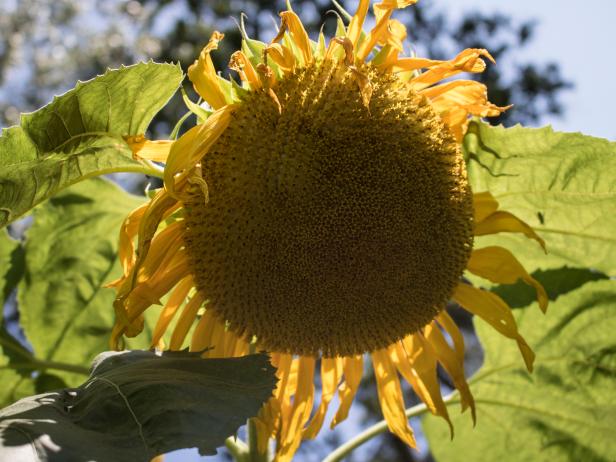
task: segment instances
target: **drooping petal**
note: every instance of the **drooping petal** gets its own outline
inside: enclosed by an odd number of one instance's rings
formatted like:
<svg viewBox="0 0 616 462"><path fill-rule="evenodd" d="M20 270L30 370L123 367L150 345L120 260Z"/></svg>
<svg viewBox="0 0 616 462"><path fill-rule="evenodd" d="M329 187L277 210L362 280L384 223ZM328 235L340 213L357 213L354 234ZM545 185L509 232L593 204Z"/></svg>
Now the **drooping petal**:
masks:
<svg viewBox="0 0 616 462"><path fill-rule="evenodd" d="M280 443L275 459L278 462L282 462L291 461L300 444L302 437L302 429L308 420L310 416L312 409L314 397L314 385L313 381L315 365L315 358L304 356L299 358L299 368L297 376L297 388L293 398L293 406L288 420L283 420L282 425Z"/></svg>
<svg viewBox="0 0 616 462"><path fill-rule="evenodd" d="M467 383L464 371L464 365L463 358L461 362L456 351L447 342L443 334L437 325L435 321L425 327L424 332L425 339L430 345L437 359L452 379L455 387L459 392L461 397L462 411L470 407L474 424L476 422L476 416L474 399Z"/></svg>
<svg viewBox="0 0 616 462"><path fill-rule="evenodd" d="M370 4L370 0L359 0L358 8L355 14L352 18L347 29L347 36L353 45L354 48L357 48L362 29Z"/></svg>
<svg viewBox="0 0 616 462"><path fill-rule="evenodd" d="M411 385L416 393L434 415L441 416L449 423L451 437L453 437L453 426L441 394L437 373L437 359L431 347L419 333L408 336L390 348L390 356L396 359L395 364L401 374Z"/></svg>
<svg viewBox="0 0 616 462"><path fill-rule="evenodd" d="M356 55L358 60L363 62L371 52L378 42L386 38L388 30L389 19L393 10L387 8L383 13L380 19L379 19L374 27L367 35L360 45Z"/></svg>
<svg viewBox="0 0 616 462"><path fill-rule="evenodd" d="M307 65L313 61L313 57L312 46L308 35L299 17L292 11L284 11L279 14L282 20L278 34L272 41L272 43L280 41L287 31L291 39L297 48L299 50L302 64Z"/></svg>
<svg viewBox="0 0 616 462"><path fill-rule="evenodd" d="M436 318L437 321L450 337L453 343L453 347L457 358L457 362L464 364L465 352L464 338L458 327L449 314L445 311L441 311Z"/></svg>
<svg viewBox="0 0 616 462"><path fill-rule="evenodd" d="M442 64L446 62L441 60L434 60L425 58L409 57L398 58L392 65L391 70L396 73L399 72L404 72L413 71L426 68L431 68Z"/></svg>
<svg viewBox="0 0 616 462"><path fill-rule="evenodd" d="M149 160L159 162L165 162L168 156L173 140L160 140L152 141L147 139L142 135L138 135L136 136L129 136L124 138L131 149L134 158L138 160L141 159Z"/></svg>
<svg viewBox="0 0 616 462"><path fill-rule="evenodd" d="M321 402L316 412L308 426L304 431L303 439L312 439L316 437L322 426L329 404L334 396L341 378L343 369L343 359L339 357L335 358L322 358L321 363L321 381L322 385L321 396Z"/></svg>
<svg viewBox="0 0 616 462"><path fill-rule="evenodd" d="M394 50L401 51L403 50L402 40L406 37L406 29L404 25L398 21L390 19L392 14L395 9L403 8L417 2L412 0L400 1L386 0L374 5L374 11L376 20L376 24L369 32L358 48L357 53L357 60L364 61L378 43L382 46L389 44Z"/></svg>
<svg viewBox="0 0 616 462"><path fill-rule="evenodd" d="M164 172L164 182L166 191L173 197L177 196L175 175L183 171L192 169L208 151L227 127L231 119L231 115L236 108L234 105L227 105L216 111L202 124L195 126L175 141L171 149Z"/></svg>
<svg viewBox="0 0 616 462"><path fill-rule="evenodd" d="M204 301L204 297L198 291L184 307L171 336L169 347L170 350L181 350L184 341L189 330L196 318L198 310L202 305Z"/></svg>
<svg viewBox="0 0 616 462"><path fill-rule="evenodd" d="M453 299L468 311L478 316L488 323L503 335L516 341L523 357L528 370L532 372L535 354L518 331L517 324L507 304L499 297L493 293L478 289L467 284L460 283L456 288L453 295Z"/></svg>
<svg viewBox="0 0 616 462"><path fill-rule="evenodd" d="M453 76L462 72L469 72L476 73L483 72L486 66L485 62L481 57L486 57L492 61L494 61L492 57L486 49L466 49L460 53L453 59L431 68L431 69L417 77L413 78L409 83L414 90L419 91L432 85L442 80Z"/></svg>
<svg viewBox="0 0 616 462"><path fill-rule="evenodd" d="M119 241L118 256L123 269L123 276L116 280L106 284L106 287L119 287L129 274L135 261L134 246L133 242L138 232L141 220L149 207L149 203L145 203L140 206L129 213L129 214L124 220L121 226L119 236Z"/></svg>
<svg viewBox="0 0 616 462"><path fill-rule="evenodd" d="M175 314L186 299L190 290L194 285L193 277L190 275L181 280L173 290L161 312L158 319L152 335L151 348L158 347L162 349L164 347L161 340Z"/></svg>
<svg viewBox="0 0 616 462"><path fill-rule="evenodd" d="M266 48L268 56L285 74L291 74L295 69L296 65L296 61L294 56L292 52L289 48L282 44L278 43L274 43L267 46Z"/></svg>
<svg viewBox="0 0 616 462"><path fill-rule="evenodd" d="M344 380L338 389L339 393L340 404L336 414L329 427L332 429L347 418L351 405L359 387L363 373L363 357L360 355L353 357L347 357L343 358L343 364Z"/></svg>
<svg viewBox="0 0 616 462"><path fill-rule="evenodd" d="M192 334L190 347L191 351L201 351L207 348L211 348L216 344L215 340L217 337L217 333L220 323L215 316L212 309L207 309L200 318Z"/></svg>
<svg viewBox="0 0 616 462"><path fill-rule="evenodd" d="M236 51L231 56L228 67L238 73L242 82L248 84L253 91L262 88L262 82L257 71L248 57L241 51Z"/></svg>
<svg viewBox="0 0 616 462"><path fill-rule="evenodd" d="M548 298L545 290L539 282L529 275L512 253L501 247L493 246L478 249L474 249L468 262L467 269L473 273L494 282L504 284L513 284L520 279L535 288L540 307L545 313L548 303Z"/></svg>
<svg viewBox="0 0 616 462"><path fill-rule="evenodd" d="M210 55L211 51L216 50L220 41L224 38L224 34L214 30L208 43L201 52L198 59L188 68L188 76L192 83L196 92L215 110L219 109L227 104L224 94L220 86L219 80Z"/></svg>
<svg viewBox="0 0 616 462"><path fill-rule="evenodd" d="M371 356L375 375L380 406L389 430L411 447L416 447L416 444L413 432L408 423L408 419L405 413L405 407L401 388L396 369L390 358L387 348L371 352Z"/></svg>
<svg viewBox="0 0 616 462"><path fill-rule="evenodd" d="M480 82L469 80L457 80L428 88L420 93L429 98L430 98L432 105L438 113L445 112L455 108L463 109L469 115L473 115L481 117L486 117L497 116L512 106L500 107L488 102L487 87Z"/></svg>
<svg viewBox="0 0 616 462"><path fill-rule="evenodd" d="M496 211L481 221L475 224L474 234L477 236L483 235L494 234L501 232L508 232L521 233L525 235L529 238L537 241L545 251L546 247L545 242L529 225L511 213L504 211Z"/></svg>
<svg viewBox="0 0 616 462"><path fill-rule="evenodd" d="M473 196L474 218L475 223L478 223L482 221L490 215L498 210L499 204L489 191L474 193Z"/></svg>

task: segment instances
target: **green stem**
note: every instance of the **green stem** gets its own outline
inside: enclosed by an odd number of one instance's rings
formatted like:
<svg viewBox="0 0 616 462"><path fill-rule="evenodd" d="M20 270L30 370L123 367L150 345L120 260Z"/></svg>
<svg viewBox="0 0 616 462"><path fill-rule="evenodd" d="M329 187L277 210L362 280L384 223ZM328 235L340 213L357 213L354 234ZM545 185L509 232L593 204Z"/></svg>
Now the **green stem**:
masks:
<svg viewBox="0 0 616 462"><path fill-rule="evenodd" d="M8 365L0 366L0 370L5 369L23 369L44 370L51 369L80 374L87 376L89 376L89 369L84 367L72 364L54 361L40 360L31 356L29 362L21 363L13 363Z"/></svg>
<svg viewBox="0 0 616 462"><path fill-rule="evenodd" d="M137 173L159 178L163 180L163 170L156 167L152 164L149 165L143 164L142 165L126 166L105 169L99 170L91 174L83 176L78 180L86 179L92 177L109 174L116 173Z"/></svg>
<svg viewBox="0 0 616 462"><path fill-rule="evenodd" d="M267 448L265 453L260 453L258 449L258 430L254 419L252 418L247 421L248 445L249 452L248 457L248 462L269 462L269 456Z"/></svg>
<svg viewBox="0 0 616 462"><path fill-rule="evenodd" d="M336 462L340 461L355 449L380 434L385 432L388 428L386 421L382 420L365 430L337 448L326 457L322 462ZM428 409L426 405L422 403L407 409L405 413L408 418L420 415L426 412ZM446 403L450 402L457 393L453 393L442 399Z"/></svg>
<svg viewBox="0 0 616 462"><path fill-rule="evenodd" d="M229 452L232 456L235 462L248 462L248 456L249 452L248 447L242 440L234 436L226 439L225 445Z"/></svg>

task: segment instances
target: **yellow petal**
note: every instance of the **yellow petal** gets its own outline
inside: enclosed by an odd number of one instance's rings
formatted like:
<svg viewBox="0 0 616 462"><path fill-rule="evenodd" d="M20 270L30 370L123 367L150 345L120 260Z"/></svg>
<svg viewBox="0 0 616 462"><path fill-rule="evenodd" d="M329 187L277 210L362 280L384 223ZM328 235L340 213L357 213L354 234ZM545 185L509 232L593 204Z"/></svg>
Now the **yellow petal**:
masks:
<svg viewBox="0 0 616 462"><path fill-rule="evenodd" d="M464 361L460 359L456 352L447 342L443 334L440 330L434 321L424 328L424 335L426 340L430 345L437 359L452 379L455 386L460 393L462 408L463 411L470 406L474 424L476 420L476 416L474 399L466 381L464 370Z"/></svg>
<svg viewBox="0 0 616 462"><path fill-rule="evenodd" d="M164 177L165 188L169 195L173 197L177 197L175 175L183 171L192 169L208 151L227 127L231 119L231 115L236 108L234 105L227 105L216 111L203 123L192 128L173 143L165 168Z"/></svg>
<svg viewBox="0 0 616 462"><path fill-rule="evenodd" d="M392 65L392 72L404 72L413 71L425 68L430 68L445 63L446 61L439 60L435 60L424 58L408 57L404 57L396 60Z"/></svg>
<svg viewBox="0 0 616 462"><path fill-rule="evenodd" d="M219 80L210 55L211 51L216 50L219 42L225 35L215 30L212 34L208 43L201 52L198 59L188 68L188 78L192 81L195 91L215 110L221 108L227 104L224 94L220 86Z"/></svg>
<svg viewBox="0 0 616 462"><path fill-rule="evenodd" d="M511 213L503 211L496 211L480 222L476 222L474 232L475 236L494 234L501 232L511 232L522 233L529 238L537 241L545 251L546 248L544 240L527 224Z"/></svg>
<svg viewBox="0 0 616 462"><path fill-rule="evenodd" d="M436 66L410 81L411 87L417 91L421 90L433 84L462 72L470 72L474 73L483 72L486 66L481 56L486 57L492 61L494 61L491 55L484 49L466 49L460 53L453 59Z"/></svg>
<svg viewBox="0 0 616 462"><path fill-rule="evenodd" d="M358 41L361 34L363 25L370 5L370 0L359 0L358 8L355 14L352 18L348 27L347 32L347 36L353 45L354 48L357 48Z"/></svg>
<svg viewBox="0 0 616 462"><path fill-rule="evenodd" d="M191 343L190 347L191 351L200 351L211 348L215 345L216 334L220 324L214 314L212 309L206 309L206 310L201 317L194 330L191 337ZM204 357L209 357L210 350L204 353Z"/></svg>
<svg viewBox="0 0 616 462"><path fill-rule="evenodd" d="M487 322L503 335L516 341L521 352L528 370L532 371L535 356L532 350L523 338L518 331L517 324L507 304L499 297L493 293L478 289L467 284L460 283L456 288L453 295L453 299L468 311L478 316Z"/></svg>
<svg viewBox="0 0 616 462"><path fill-rule="evenodd" d="M242 51L236 51L231 55L228 67L238 73L242 81L248 84L253 91L263 87L262 82L257 71L250 60L248 58Z"/></svg>
<svg viewBox="0 0 616 462"><path fill-rule="evenodd" d="M438 113L451 110L453 108L462 109L466 112L466 116L471 115L482 117L488 117L497 116L512 106L500 107L488 102L487 87L482 83L470 80L456 80L456 81L434 86L420 92L425 96L431 99L432 105Z"/></svg>
<svg viewBox="0 0 616 462"><path fill-rule="evenodd" d="M359 387L363 373L363 357L361 355L353 357L347 357L343 358L343 362L344 382L338 387L340 404L337 412L329 427L332 429L347 418L352 402Z"/></svg>
<svg viewBox="0 0 616 462"><path fill-rule="evenodd" d="M184 225L182 221L177 221L166 227L155 235L148 250L147 254L143 260L143 262L138 270L134 279L135 284L139 284L148 280L158 271L167 267L168 263L184 245L183 240Z"/></svg>
<svg viewBox="0 0 616 462"><path fill-rule="evenodd" d="M198 310L202 306L204 299L202 295L198 291L184 307L171 336L169 348L171 350L181 350L185 338L189 330L196 318Z"/></svg>
<svg viewBox="0 0 616 462"><path fill-rule="evenodd" d="M194 286L194 282L192 276L188 276L181 280L170 295L158 319L152 335L151 348L158 346L160 347L162 337L178 309L184 302L190 290Z"/></svg>
<svg viewBox="0 0 616 462"><path fill-rule="evenodd" d="M159 162L165 162L168 156L173 141L169 140L160 140L154 141L148 140L142 135L135 136L131 136L123 137L133 153L133 158L138 160L141 159L149 160Z"/></svg>
<svg viewBox="0 0 616 462"><path fill-rule="evenodd" d="M487 192L474 193L473 196L474 218L475 223L479 223L493 213L497 211L499 205L495 198L493 197L491 193L486 191Z"/></svg>
<svg viewBox="0 0 616 462"><path fill-rule="evenodd" d="M316 437L322 426L329 404L333 398L339 383L342 374L343 366L343 359L339 358L322 358L321 363L321 381L322 385L321 396L321 402L316 412L308 426L304 431L303 439L312 439Z"/></svg>
<svg viewBox="0 0 616 462"><path fill-rule="evenodd" d="M393 10L388 9L383 12L381 17L377 22L373 29L369 32L359 47L357 54L357 59L360 61L364 61L371 52L378 42L386 38L388 31L389 19Z"/></svg>
<svg viewBox="0 0 616 462"><path fill-rule="evenodd" d="M348 67L357 83L359 88L363 103L366 108L369 108L369 105L373 91L373 88L368 76L359 70L354 65Z"/></svg>
<svg viewBox="0 0 616 462"><path fill-rule="evenodd" d="M299 357L299 368L297 376L298 380L297 389L293 401L293 406L288 422L283 420L281 432L281 445L277 452L275 460L279 462L291 461L301 442L302 436L302 428L308 420L312 410L314 395L314 385L313 380L315 365L315 359L312 357Z"/></svg>
<svg viewBox="0 0 616 462"><path fill-rule="evenodd" d="M139 229L141 220L149 206L149 202L144 204L133 210L129 214L124 220L120 228L118 256L123 269L123 276L115 281L106 284L106 287L118 287L128 275L135 261L134 249L134 245L133 241L137 234Z"/></svg>
<svg viewBox="0 0 616 462"><path fill-rule="evenodd" d="M302 64L307 65L313 61L312 47L307 33L299 17L293 11L285 11L280 13L281 20L281 25L278 34L271 42L279 42L287 31L291 39L300 52Z"/></svg>
<svg viewBox="0 0 616 462"><path fill-rule="evenodd" d="M266 47L267 52L267 56L272 59L281 70L286 74L291 74L295 70L296 62L295 58L291 50L287 47L281 44L277 43L273 43Z"/></svg>
<svg viewBox="0 0 616 462"><path fill-rule="evenodd" d="M454 321L446 311L442 311L437 315L436 319L440 326L444 327L443 328L451 338L458 362L464 365L465 352L464 339L460 331Z"/></svg>
<svg viewBox="0 0 616 462"><path fill-rule="evenodd" d="M512 253L502 247L494 246L478 249L474 249L468 262L467 269L473 273L479 276L500 284L513 284L520 279L535 288L540 307L545 313L548 303L548 298L544 288L539 282L529 275Z"/></svg>
<svg viewBox="0 0 616 462"><path fill-rule="evenodd" d="M416 447L416 443L414 437L413 432L408 423L408 419L405 413L405 407L399 380L396 369L389 357L387 348L371 352L371 356L375 375L380 406L384 417L387 423L389 430L411 447Z"/></svg>
<svg viewBox="0 0 616 462"><path fill-rule="evenodd" d="M390 356L397 359L395 363L398 370L411 385L416 393L434 415L443 417L449 425L451 435L453 438L453 427L440 391L437 373L437 359L431 347L420 334L414 334L406 337L401 341L390 347Z"/></svg>

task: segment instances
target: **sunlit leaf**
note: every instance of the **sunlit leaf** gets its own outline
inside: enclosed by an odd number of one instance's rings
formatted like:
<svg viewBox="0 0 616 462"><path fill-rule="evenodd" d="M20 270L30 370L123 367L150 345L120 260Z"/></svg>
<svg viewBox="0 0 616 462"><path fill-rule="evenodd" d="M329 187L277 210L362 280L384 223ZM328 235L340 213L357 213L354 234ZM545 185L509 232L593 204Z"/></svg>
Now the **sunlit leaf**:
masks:
<svg viewBox="0 0 616 462"><path fill-rule="evenodd" d="M98 353L107 349L111 326L114 321L113 303L115 291L102 286L119 276L120 269L117 254L119 225L129 212L144 202L144 198L128 194L107 180L97 178L71 186L35 210L33 227L27 232L25 251L25 275L18 287L18 303L23 329L34 350L35 356L41 360L62 362L86 367ZM76 385L83 380L83 376L57 371L67 384ZM148 342L147 332L137 340ZM131 347L140 348L148 345L131 343Z"/></svg>
<svg viewBox="0 0 616 462"><path fill-rule="evenodd" d="M143 351L105 353L98 358L89 379L77 389L49 393L24 399L0 412L0 459L28 462L49 461L107 461L122 462L147 461L159 454L182 448L197 447L202 454L211 454L250 417L254 416L262 405L272 394L276 381L274 371L267 356L262 354L230 359L201 359L198 354L182 352L168 352L159 357L155 353Z"/></svg>
<svg viewBox="0 0 616 462"><path fill-rule="evenodd" d="M142 63L112 71L87 82L80 83L72 90L58 97L51 103L35 112L23 115L19 126L3 130L0 139L0 226L6 225L58 191L85 178L116 171L144 171L144 166L132 158L132 153L123 136L144 134L151 120L178 88L183 76L179 67L171 64Z"/></svg>
<svg viewBox="0 0 616 462"><path fill-rule="evenodd" d="M505 462L544 460L570 462L613 461L616 448L614 433L616 426L616 312L616 280L587 282L580 288L561 296L552 303L545 316L535 304L515 312L521 331L537 355L534 373L527 373L515 343L503 337L480 321L474 322L486 355L484 364L471 380L471 388L477 404L477 427L473 429L470 415L451 412L456 434L451 442L447 425L430 416L424 419L424 427L437 462L453 462L474 459ZM452 403L452 411L460 404Z"/></svg>
<svg viewBox="0 0 616 462"><path fill-rule="evenodd" d="M516 214L530 225L546 240L548 256L540 248L519 235L503 233L494 237L479 237L475 246L502 245L512 250L530 270L556 268L564 266L593 268L609 275L616 275L616 182L613 175L616 170L616 143L576 133L557 133L550 128L532 129L518 126L508 129L472 122L465 143L470 181L474 191L490 191L500 203L502 208Z"/></svg>

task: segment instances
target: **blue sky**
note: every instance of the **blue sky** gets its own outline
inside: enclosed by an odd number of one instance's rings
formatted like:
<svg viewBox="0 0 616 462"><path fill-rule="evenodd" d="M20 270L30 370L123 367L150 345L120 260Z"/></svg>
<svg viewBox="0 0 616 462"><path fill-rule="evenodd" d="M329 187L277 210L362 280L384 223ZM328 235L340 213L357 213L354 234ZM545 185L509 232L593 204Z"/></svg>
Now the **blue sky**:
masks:
<svg viewBox="0 0 616 462"><path fill-rule="evenodd" d="M565 105L566 117L550 120L555 129L563 131L580 131L586 134L616 140L616 125L612 111L616 104L616 96L614 78L616 74L616 28L614 24L616 17L616 2L609 0L585 0L584 2L569 0L419 0L425 3L433 3L439 9L446 8L452 17L466 11L475 9L484 13L499 12L520 19L534 18L538 20L536 34L531 44L520 51L520 58L536 61L555 61L561 66L562 74L576 85L571 91L563 92L562 99Z"/></svg>

